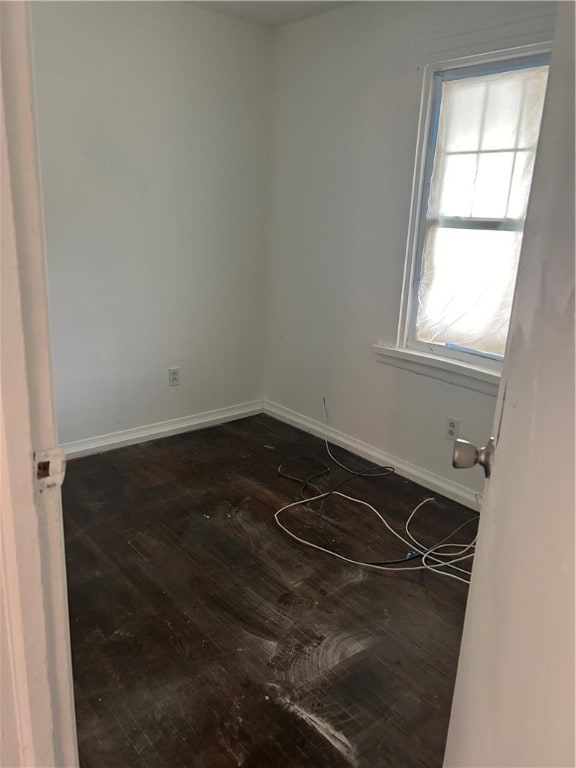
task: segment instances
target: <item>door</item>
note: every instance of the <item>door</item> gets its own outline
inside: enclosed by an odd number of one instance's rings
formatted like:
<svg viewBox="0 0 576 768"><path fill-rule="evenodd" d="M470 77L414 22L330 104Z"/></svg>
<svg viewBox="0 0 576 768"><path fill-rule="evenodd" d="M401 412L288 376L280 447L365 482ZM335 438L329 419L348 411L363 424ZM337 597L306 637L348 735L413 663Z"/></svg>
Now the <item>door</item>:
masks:
<svg viewBox="0 0 576 768"><path fill-rule="evenodd" d="M491 477L487 484L466 615L444 765L458 768L469 766L563 768L574 765L574 627L574 69L574 3L559 3L559 15L535 171L493 435L495 439Z"/></svg>

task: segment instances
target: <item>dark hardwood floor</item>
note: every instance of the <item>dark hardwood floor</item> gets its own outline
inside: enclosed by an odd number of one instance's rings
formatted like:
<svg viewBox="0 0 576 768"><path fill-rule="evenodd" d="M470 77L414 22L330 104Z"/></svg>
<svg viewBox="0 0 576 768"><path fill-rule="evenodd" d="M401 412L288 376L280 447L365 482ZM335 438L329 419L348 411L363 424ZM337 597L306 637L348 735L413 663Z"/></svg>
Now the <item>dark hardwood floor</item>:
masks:
<svg viewBox="0 0 576 768"><path fill-rule="evenodd" d="M263 415L210 429L192 432L69 462L63 496L77 722L81 767L218 768L312 768L441 766L468 587L430 572L375 572L339 561L294 542L274 524L273 511L299 496L298 485L277 475L278 464L294 456L326 457L322 441ZM324 505L322 521L317 511L303 509L285 516L295 530L324 544L326 535L342 551L356 557L380 560L406 556L406 547L391 536L369 511L332 496ZM414 506L431 493L396 475L383 478L355 478L345 488L376 505L399 530ZM422 509L413 529L431 545L474 514L442 497ZM337 469L317 482L326 490L347 475ZM309 465L293 463L289 470L310 475ZM474 534L475 522L463 529L461 541ZM367 462L339 452L361 469Z"/></svg>

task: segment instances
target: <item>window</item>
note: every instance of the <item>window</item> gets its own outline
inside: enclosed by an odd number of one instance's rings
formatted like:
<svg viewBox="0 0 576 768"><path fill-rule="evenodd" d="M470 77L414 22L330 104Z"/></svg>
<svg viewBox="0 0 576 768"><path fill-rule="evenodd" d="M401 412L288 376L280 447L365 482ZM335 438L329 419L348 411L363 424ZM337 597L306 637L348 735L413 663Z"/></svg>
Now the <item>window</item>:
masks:
<svg viewBox="0 0 576 768"><path fill-rule="evenodd" d="M435 71L430 84L428 134L422 164L418 222L413 222L413 262L409 296L405 309L403 341L404 348L489 368L498 368L505 349L520 249L548 74L548 55L538 55Z"/></svg>

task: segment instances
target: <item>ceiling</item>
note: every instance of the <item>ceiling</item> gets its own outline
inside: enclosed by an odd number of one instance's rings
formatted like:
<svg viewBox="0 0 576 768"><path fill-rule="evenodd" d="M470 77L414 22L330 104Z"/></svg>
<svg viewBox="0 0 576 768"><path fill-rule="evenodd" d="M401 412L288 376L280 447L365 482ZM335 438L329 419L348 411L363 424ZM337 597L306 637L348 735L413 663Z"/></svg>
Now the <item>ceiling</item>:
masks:
<svg viewBox="0 0 576 768"><path fill-rule="evenodd" d="M195 1L190 4L200 7L269 27L276 27L326 12L335 8L351 4L345 0L337 2L332 2L325 0L314 2L303 0L253 0L249 1L241 0L226 1L222 0L209 0L201 2Z"/></svg>

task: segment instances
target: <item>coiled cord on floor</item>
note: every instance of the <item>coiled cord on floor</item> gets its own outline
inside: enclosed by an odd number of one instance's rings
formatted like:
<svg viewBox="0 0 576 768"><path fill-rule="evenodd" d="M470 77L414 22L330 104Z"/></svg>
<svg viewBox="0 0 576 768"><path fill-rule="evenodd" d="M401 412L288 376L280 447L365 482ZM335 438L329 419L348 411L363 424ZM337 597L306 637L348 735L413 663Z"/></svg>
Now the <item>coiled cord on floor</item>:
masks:
<svg viewBox="0 0 576 768"><path fill-rule="evenodd" d="M456 544L450 541L454 535L471 523L478 520L478 515L470 518L453 530L443 540L428 548L411 533L410 526L417 512L426 504L435 500L432 496L420 502L411 512L405 524L404 535L395 530L381 513L372 505L361 499L342 493L339 489L357 477L383 477L394 473L394 467L381 467L374 465L365 470L357 471L349 468L335 457L330 448L327 437L327 416L326 401L323 397L324 433L324 440L328 456L336 465L348 473L346 478L324 493L314 481L327 476L331 472L328 463L314 457L297 457L289 461L304 461L316 464L319 468L309 476L302 478L287 472L284 463L278 467L278 474L282 477L301 484L300 499L285 505L276 511L274 517L279 527L295 540L302 544L352 564L377 570L399 571L406 570L426 570L435 572L466 584L470 584L470 572L455 564L473 557L476 543L476 535L469 544ZM337 496L364 507L374 513L390 532L410 548L406 557L401 559L377 561L358 560L346 556L332 547L324 530L323 506L325 499L331 496ZM280 519L281 514L288 510L311 504L320 501L320 514L321 530L328 543L327 547L321 546L299 536L290 530ZM316 492L311 496L306 495L308 488ZM408 563L420 559L422 564L417 565Z"/></svg>

